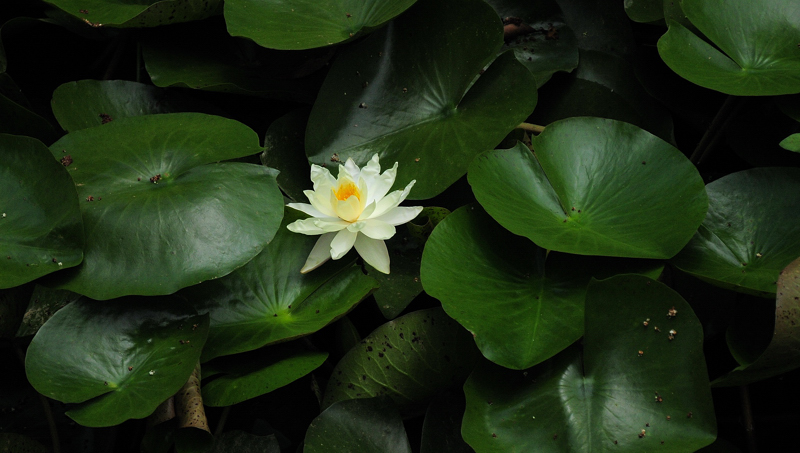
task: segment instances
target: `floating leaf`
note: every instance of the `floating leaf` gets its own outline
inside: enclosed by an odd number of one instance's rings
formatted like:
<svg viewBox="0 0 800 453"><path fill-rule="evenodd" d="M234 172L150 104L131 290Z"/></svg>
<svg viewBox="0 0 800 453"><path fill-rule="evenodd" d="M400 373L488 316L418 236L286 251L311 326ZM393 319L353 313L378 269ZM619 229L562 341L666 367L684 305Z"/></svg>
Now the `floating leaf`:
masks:
<svg viewBox="0 0 800 453"><path fill-rule="evenodd" d="M679 295L661 283L642 276L625 275L590 283L586 299L585 335L582 350L577 344L547 362L525 371L508 370L487 362L477 368L464 386L468 404L461 429L465 440L478 452L535 451L540 452L606 451L634 452L651 451L692 452L714 440L716 433L714 413L702 349L702 327L689 306ZM649 318L649 326L642 325Z"/></svg>
<svg viewBox="0 0 800 453"><path fill-rule="evenodd" d="M71 159L68 169L77 187L87 236L84 263L75 270L62 273L63 278L53 283L96 299L107 299L128 294L153 295L172 293L183 287L222 276L241 266L258 254L274 235L282 218L283 200L275 182L275 172L263 166L239 163L216 163L221 160L251 155L260 151L256 134L241 123L219 117L190 113L180 113L125 118L112 121L105 125L72 132L51 146L53 157Z"/></svg>
<svg viewBox="0 0 800 453"><path fill-rule="evenodd" d="M17 337L21 337L35 334L56 312L68 304L77 300L83 296L66 290L57 290L49 288L36 284L31 295L20 326L16 334Z"/></svg>
<svg viewBox="0 0 800 453"><path fill-rule="evenodd" d="M318 238L290 232L285 226L303 215L287 207L286 216L273 241L257 256L246 265L226 277L211 281L186 289L183 293L197 308L199 313L210 313L211 325L208 344L203 353L203 362L219 356L254 350L266 345L313 333L345 314L376 288L376 283L345 258L327 263L309 274L301 274L300 270Z"/></svg>
<svg viewBox="0 0 800 453"><path fill-rule="evenodd" d="M503 226L513 233L527 237L542 248L577 254L665 259L672 257L689 241L702 220L707 208L707 199L701 178L696 169L682 153L664 141L630 124L596 118L573 118L550 124L541 135L532 138L534 153L520 143L513 149L488 151L478 156L471 165L468 179L479 202Z"/></svg>
<svg viewBox="0 0 800 453"><path fill-rule="evenodd" d="M328 353L307 351L291 346L278 345L268 347L246 355L236 355L211 364L210 368L214 370L214 379L207 382L203 387L204 403L210 407L229 406L270 392L286 385L308 374L321 365L328 357Z"/></svg>
<svg viewBox="0 0 800 453"><path fill-rule="evenodd" d="M263 165L280 170L277 180L280 189L296 202L308 202L303 191L312 188L308 178L310 167L304 151L304 138L309 110L301 107L277 119L270 124L264 139L265 150L260 157Z"/></svg>
<svg viewBox="0 0 800 453"><path fill-rule="evenodd" d="M218 13L221 5L221 0L139 0L135 1L125 0L46 0L51 4L82 20L91 27L153 27L175 23L204 19Z"/></svg>
<svg viewBox="0 0 800 453"><path fill-rule="evenodd" d="M70 417L82 425L96 427L115 425L132 418L142 418L151 414L160 403L180 389L192 372L205 342L208 331L208 316L198 316L192 308L172 298L126 298L109 302L92 301L84 298L61 309L40 329L27 350L26 361L27 376L34 388L45 396L67 403L83 403L66 412Z"/></svg>
<svg viewBox="0 0 800 453"><path fill-rule="evenodd" d="M0 168L0 191L3 195L0 201L0 245L2 249L0 260L0 288L14 287L55 271L79 265L83 258L84 234L77 193L67 172L62 164L54 160L47 149L40 141L28 137L0 134L0 153L3 157L3 164Z"/></svg>
<svg viewBox="0 0 800 453"><path fill-rule="evenodd" d="M389 398L383 397L346 400L335 403L320 414L309 426L304 442L304 453L350 452L369 453L411 453L411 449L402 420L395 406Z"/></svg>
<svg viewBox="0 0 800 453"><path fill-rule="evenodd" d="M328 407L339 401L355 398L368 398L381 395L389 396L405 415L421 410L434 395L448 388L460 385L471 370L476 356L474 346L469 334L439 308L434 308L410 313L380 326L346 354L336 366L326 389L322 407Z"/></svg>
<svg viewBox="0 0 800 453"><path fill-rule="evenodd" d="M800 169L790 168L756 168L726 176L707 185L706 190L709 197L709 209L705 219L696 234L683 250L671 262L680 269L718 286L764 297L774 297L779 273L800 254L800 225L796 220L796 211L800 203Z"/></svg>
<svg viewBox="0 0 800 453"><path fill-rule="evenodd" d="M416 2L416 0L290 0L226 0L224 11L227 27L231 35L249 38L264 47L285 50L296 50L327 46L352 39L357 35L368 32L379 27L404 11Z"/></svg>
<svg viewBox="0 0 800 453"><path fill-rule="evenodd" d="M684 26L670 20L668 32L658 40L658 50L663 60L677 73L695 84L731 95L760 96L800 93L800 55L797 48L800 31L800 5L796 2L775 2L771 0L683 0L680 5L688 18L712 43L707 42Z"/></svg>
<svg viewBox="0 0 800 453"><path fill-rule="evenodd" d="M390 25L343 49L332 66L312 109L306 134L306 152L312 162L319 164L328 163L335 153L342 162L351 157L358 166L365 163L377 152L383 162L400 162L396 184L402 187L412 180L417 180L409 199L425 199L439 194L463 175L474 155L496 145L533 110L537 98L534 76L508 52L494 59L503 42L501 24L492 8L481 0L423 0Z"/></svg>
<svg viewBox="0 0 800 453"><path fill-rule="evenodd" d="M791 151L796 152L800 152L800 134L792 134L780 142L779 145L785 149Z"/></svg>
<svg viewBox="0 0 800 453"><path fill-rule="evenodd" d="M586 287L592 274L613 269L623 272L642 264L629 260L627 270L607 259L600 260L545 251L526 239L512 234L500 226L477 206L462 207L449 216L434 230L425 249L422 265L423 286L430 295L440 299L446 312L473 333L477 345L485 357L505 367L518 369L527 368L551 357L574 342L583 334L584 322L583 312Z"/></svg>

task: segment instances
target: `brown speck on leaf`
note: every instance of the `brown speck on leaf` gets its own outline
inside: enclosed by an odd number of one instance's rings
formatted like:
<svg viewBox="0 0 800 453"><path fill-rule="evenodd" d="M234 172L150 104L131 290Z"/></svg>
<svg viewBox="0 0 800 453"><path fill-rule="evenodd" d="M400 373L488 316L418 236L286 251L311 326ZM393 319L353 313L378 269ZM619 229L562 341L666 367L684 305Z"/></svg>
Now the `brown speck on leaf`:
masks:
<svg viewBox="0 0 800 453"><path fill-rule="evenodd" d="M557 440L558 436L559 435L555 434L553 436L553 440Z"/></svg>
<svg viewBox="0 0 800 453"><path fill-rule="evenodd" d="M641 163L642 165L646 165L646 161L642 161Z"/></svg>
<svg viewBox="0 0 800 453"><path fill-rule="evenodd" d="M666 315L670 318L674 318L676 316L677 312L676 308L673 305L668 311L668 315Z"/></svg>
<svg viewBox="0 0 800 453"><path fill-rule="evenodd" d="M104 381L104 385L107 386L108 386L108 382L106 381Z"/></svg>
<svg viewBox="0 0 800 453"><path fill-rule="evenodd" d="M366 103L362 102L363 103L360 103L358 107L363 109L367 109L368 107Z"/></svg>
<svg viewBox="0 0 800 453"><path fill-rule="evenodd" d="M656 332L660 332L660 329L656 326L654 326L655 333Z"/></svg>
<svg viewBox="0 0 800 453"><path fill-rule="evenodd" d="M648 423L645 424L646 427L650 427L650 424Z"/></svg>
<svg viewBox="0 0 800 453"><path fill-rule="evenodd" d="M137 177L137 181L141 181L141 177Z"/></svg>
<svg viewBox="0 0 800 453"><path fill-rule="evenodd" d="M340 162L340 159L338 153L333 153L330 159L331 162Z"/></svg>
<svg viewBox="0 0 800 453"><path fill-rule="evenodd" d="M89 10L87 9L81 9L78 11L82 14L89 14Z"/></svg>
<svg viewBox="0 0 800 453"><path fill-rule="evenodd" d="M101 119L101 124L106 124L114 120L113 119L110 115L109 115L105 113L102 113L98 115Z"/></svg>
<svg viewBox="0 0 800 453"><path fill-rule="evenodd" d="M670 421L671 420L671 416L667 415L666 418L667 421Z"/></svg>
<svg viewBox="0 0 800 453"><path fill-rule="evenodd" d="M648 327L650 319L651 318L647 318L644 322L643 320L643 325L644 327Z"/></svg>
<svg viewBox="0 0 800 453"><path fill-rule="evenodd" d="M763 257L764 256L760 253L756 253L756 257L759 258Z"/></svg>
<svg viewBox="0 0 800 453"><path fill-rule="evenodd" d="M558 38L558 31L555 27L551 25L546 32L545 37L545 39L550 40L557 40Z"/></svg>
<svg viewBox="0 0 800 453"><path fill-rule="evenodd" d="M618 441L616 440L614 440L614 444L617 445L618 443Z"/></svg>
<svg viewBox="0 0 800 453"><path fill-rule="evenodd" d="M414 159L416 161L414 162L419 162L420 160L420 158L418 157Z"/></svg>
<svg viewBox="0 0 800 453"><path fill-rule="evenodd" d="M405 87L402 89L403 93L407 93L408 91L409 90Z"/></svg>
<svg viewBox="0 0 800 453"><path fill-rule="evenodd" d="M646 430L644 429L642 429L640 433L638 435L639 438L644 438L646 435Z"/></svg>
<svg viewBox="0 0 800 453"><path fill-rule="evenodd" d="M355 35L352 33L353 32L349 33L349 37L353 37Z"/></svg>
<svg viewBox="0 0 800 453"><path fill-rule="evenodd" d="M497 437L496 433L492 433L492 437L494 438L498 438Z"/></svg>
<svg viewBox="0 0 800 453"><path fill-rule="evenodd" d="M90 195L86 199L86 201L90 202L94 201L94 197Z"/></svg>
<svg viewBox="0 0 800 453"><path fill-rule="evenodd" d="M485 71L486 70L482 69L479 71L479 75L483 75Z"/></svg>
<svg viewBox="0 0 800 453"><path fill-rule="evenodd" d="M353 15L349 13L345 13L345 14L347 18L351 18L352 16Z"/></svg>
<svg viewBox="0 0 800 453"><path fill-rule="evenodd" d="M687 418L691 418L693 417L693 413L691 411L687 413Z"/></svg>
<svg viewBox="0 0 800 453"><path fill-rule="evenodd" d="M367 88L369 84L369 83L370 82L366 81L362 84L362 88Z"/></svg>
<svg viewBox="0 0 800 453"><path fill-rule="evenodd" d="M196 329L198 326L198 324L193 324L192 329L192 330L196 330Z"/></svg>
<svg viewBox="0 0 800 453"><path fill-rule="evenodd" d="M73 159L72 159L71 155L66 155L60 160L61 164L66 167L73 163Z"/></svg>
<svg viewBox="0 0 800 453"><path fill-rule="evenodd" d="M162 178L161 174L158 174L150 178L150 182L157 184Z"/></svg>
<svg viewBox="0 0 800 453"><path fill-rule="evenodd" d="M641 357L643 356L644 352L645 351L639 350L638 352L638 356Z"/></svg>

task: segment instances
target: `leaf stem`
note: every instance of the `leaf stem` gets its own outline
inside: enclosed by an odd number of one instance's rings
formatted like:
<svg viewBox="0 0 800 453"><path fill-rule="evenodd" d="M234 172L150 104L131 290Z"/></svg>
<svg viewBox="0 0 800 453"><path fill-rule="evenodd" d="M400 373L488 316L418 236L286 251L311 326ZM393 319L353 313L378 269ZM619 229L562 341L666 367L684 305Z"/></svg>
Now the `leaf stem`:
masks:
<svg viewBox="0 0 800 453"><path fill-rule="evenodd" d="M697 166L704 162L707 157L716 144L720 137L722 132L739 109L742 105L740 97L729 95L718 111L711 123L690 157L690 161Z"/></svg>
<svg viewBox="0 0 800 453"><path fill-rule="evenodd" d="M742 411L747 439L749 453L757 453L758 450L755 436L753 419L750 400L749 389L747 385L739 385Z"/></svg>
<svg viewBox="0 0 800 453"><path fill-rule="evenodd" d="M232 406L225 406L223 409L214 432L214 437L217 437L221 435L223 431Z"/></svg>
<svg viewBox="0 0 800 453"><path fill-rule="evenodd" d="M533 124L523 122L515 128L520 129L537 134L539 134L543 132L545 128L545 126L544 126Z"/></svg>

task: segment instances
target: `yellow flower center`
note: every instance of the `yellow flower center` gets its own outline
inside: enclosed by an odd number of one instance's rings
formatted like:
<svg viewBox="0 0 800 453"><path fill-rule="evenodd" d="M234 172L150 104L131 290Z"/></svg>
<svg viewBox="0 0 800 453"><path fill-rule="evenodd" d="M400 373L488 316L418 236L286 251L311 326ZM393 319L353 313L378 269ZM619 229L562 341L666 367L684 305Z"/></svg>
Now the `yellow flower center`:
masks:
<svg viewBox="0 0 800 453"><path fill-rule="evenodd" d="M355 183L347 181L341 184L337 188L333 188L333 190L335 195L338 200L347 200L351 196L355 195L360 201L361 197L361 193Z"/></svg>

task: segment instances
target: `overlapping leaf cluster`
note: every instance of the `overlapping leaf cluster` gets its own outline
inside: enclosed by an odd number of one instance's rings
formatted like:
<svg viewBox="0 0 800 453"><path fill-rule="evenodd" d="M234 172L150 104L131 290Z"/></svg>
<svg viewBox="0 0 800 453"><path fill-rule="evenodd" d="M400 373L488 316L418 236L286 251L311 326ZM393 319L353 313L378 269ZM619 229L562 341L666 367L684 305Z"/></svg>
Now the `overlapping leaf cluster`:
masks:
<svg viewBox="0 0 800 453"><path fill-rule="evenodd" d="M791 2L713 0L596 2L585 0L226 0L49 0L13 3L0 28L0 334L23 356L25 377L36 392L66 404L66 415L84 427L106 427L144 418L134 449L144 451L297 451L320 452L695 451L715 442L717 425L711 389L768 379L799 367L800 177L797 137L800 132L800 7ZM311 163L332 168L350 157L361 166L377 153L385 166L400 163L396 188L417 180L410 197L427 208L388 242L393 273L381 275L352 253L306 275L299 272L317 238L291 233L285 226L304 215L284 205L302 199ZM271 418L280 428L223 431L229 411L283 398L305 402L302 416ZM17 448L40 448L25 421L4 419L2 441ZM762 318L728 315L719 336L718 316L704 296L758 308ZM726 342L730 360L721 367L704 355L704 340ZM408 439L402 419L421 421L419 439ZM762 119L770 128L736 136ZM212 437L203 407L218 430Z"/></svg>

